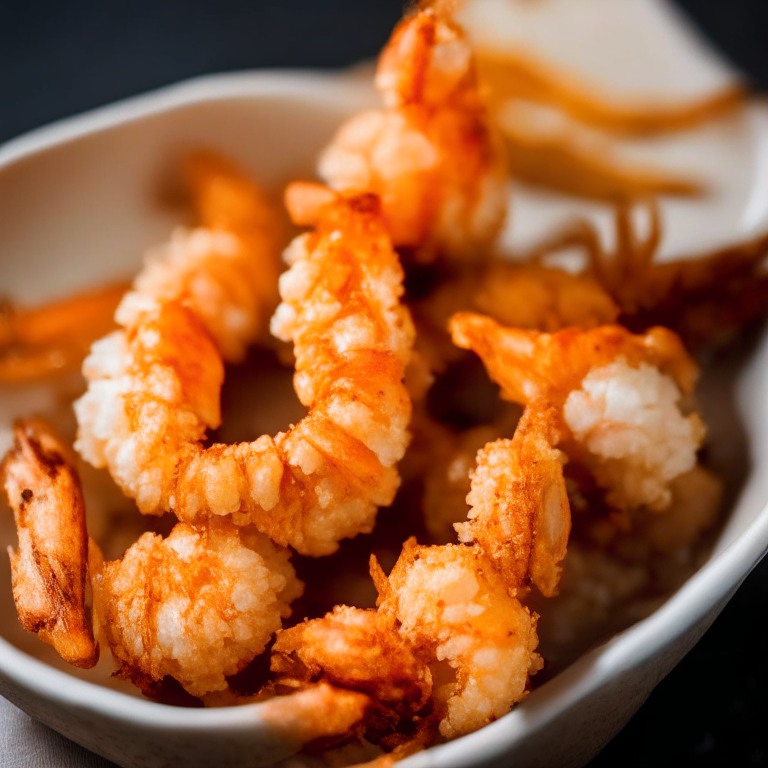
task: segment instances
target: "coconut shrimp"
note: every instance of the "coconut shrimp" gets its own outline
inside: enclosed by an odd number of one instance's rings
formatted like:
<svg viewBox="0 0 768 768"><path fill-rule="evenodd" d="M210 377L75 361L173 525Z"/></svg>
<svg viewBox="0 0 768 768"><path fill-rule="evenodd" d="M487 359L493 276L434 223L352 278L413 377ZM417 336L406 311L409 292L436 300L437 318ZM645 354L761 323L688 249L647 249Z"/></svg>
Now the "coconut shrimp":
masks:
<svg viewBox="0 0 768 768"><path fill-rule="evenodd" d="M296 238L285 253L290 269L279 279L282 302L271 322L276 337L293 342L296 359L295 390L310 413L289 431L242 444L203 446L205 431L220 424L219 395L223 377L222 358L227 347L238 351L245 337L239 306L221 286L236 285L242 274L240 254L228 233L204 230L186 234L151 261L117 311L121 330L97 343L83 366L90 388L75 405L79 423L78 450L94 466L108 466L113 477L146 515L172 511L183 521L198 524L212 517L227 516L238 525L254 524L278 544L291 546L303 554L322 555L334 552L340 539L372 530L377 507L390 504L400 481L395 465L407 447L411 402L402 382L413 344L414 333L408 312L400 303L403 276L373 196L342 196L317 185L297 184L289 188L286 201L297 223L315 225L315 231ZM199 273L195 283L213 287L189 298L171 290L160 298L152 294L150 273L184 273L190 263ZM209 294L221 300L198 307Z"/></svg>
<svg viewBox="0 0 768 768"><path fill-rule="evenodd" d="M388 579L372 557L371 572L379 592L378 611L396 622L401 636L432 659L434 683L434 703L441 715L439 730L442 737L451 738L468 733L507 713L512 705L525 697L529 677L541 668L541 658L534 652L538 642L536 631L537 617L510 595L507 587L482 549L476 546L450 545L435 547L418 546L413 538L405 543L402 553Z"/></svg>
<svg viewBox="0 0 768 768"><path fill-rule="evenodd" d="M272 651L271 669L275 673L278 687L299 686L322 681L346 690L354 690L367 694L376 705L372 707L367 720L367 738L385 737L403 720L411 720L426 706L432 691L432 676L427 664L398 633L386 617L374 610L364 610L337 605L332 612L322 618L308 621L279 633Z"/></svg>
<svg viewBox="0 0 768 768"><path fill-rule="evenodd" d="M85 596L90 584L88 570L88 544L83 497L79 478L64 444L46 423L40 420L19 421L14 428L15 444L0 466L0 473L15 519L18 536L18 552L9 547L14 599L21 624L28 631L36 633L43 641L51 645L65 661L82 668L92 668L100 656L94 638Z"/></svg>
<svg viewBox="0 0 768 768"><path fill-rule="evenodd" d="M121 560L104 563L93 578L94 602L99 628L118 664L118 674L148 691L166 676L172 676L194 697L228 689L227 677L239 671L263 651L284 618L290 615L289 604L304 590L288 560L288 554L252 528L239 528L224 520L214 520L198 530L184 523L177 524L166 539L148 532L129 548Z"/></svg>
<svg viewBox="0 0 768 768"><path fill-rule="evenodd" d="M554 447L560 440L557 410L551 407L528 406L511 440L503 439L488 443L477 455L476 466L471 475L471 489L466 501L471 505L469 521L455 526L462 542L475 542L482 547L499 570L509 588L518 589L533 583L547 597L555 595L561 571L560 563L565 556L571 526L570 509L563 472L566 455Z"/></svg>
<svg viewBox="0 0 768 768"><path fill-rule="evenodd" d="M490 245L501 228L506 210L507 170L503 144L485 110L471 50L461 29L444 13L433 7L412 14L398 25L380 57L376 77L376 85L383 97L385 109L360 113L341 128L320 159L319 174L333 189L375 193L381 197L383 214L396 248L414 249L416 260L427 263L442 257L452 260L476 260Z"/></svg>
<svg viewBox="0 0 768 768"><path fill-rule="evenodd" d="M552 334L504 328L490 318L463 312L451 320L451 330L455 343L480 355L492 379L501 385L503 397L519 403L549 402L559 410L566 452L590 469L610 505L624 510L644 506L657 510L665 509L671 501L670 482L696 465L696 453L704 438L704 425L698 413L688 413L683 398L691 394L699 371L675 333L657 326L643 335L634 335L620 326L605 326L590 330L568 329Z"/></svg>

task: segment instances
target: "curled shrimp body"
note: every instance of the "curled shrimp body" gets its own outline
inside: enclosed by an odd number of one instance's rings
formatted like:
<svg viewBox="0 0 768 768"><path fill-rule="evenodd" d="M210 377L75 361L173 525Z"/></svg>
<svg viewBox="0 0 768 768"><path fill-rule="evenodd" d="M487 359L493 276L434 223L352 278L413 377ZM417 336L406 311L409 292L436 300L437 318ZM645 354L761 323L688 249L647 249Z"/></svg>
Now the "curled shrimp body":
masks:
<svg viewBox="0 0 768 768"><path fill-rule="evenodd" d="M173 511L183 521L198 524L212 517L227 516L238 525L252 524L279 544L291 546L304 554L321 555L336 551L338 540L372 529L377 507L391 503L400 480L395 466L407 447L411 403L402 381L415 336L407 310L401 305L402 271L382 222L375 196L344 197L318 186L298 184L289 189L288 204L298 223L317 225L314 232L297 237L285 253L291 268L279 280L283 301L271 322L274 335L293 342L296 359L295 389L309 413L287 432L243 444L203 446L206 429L218 425L225 344L217 334L222 325L235 329L228 337L238 352L242 315L226 290L204 292L222 298L221 304L201 308L184 293L168 291L159 298L143 286L152 282L142 273L116 315L123 329L97 343L83 366L90 389L75 405L80 428L77 446L83 456L97 466L108 466L113 477L146 515ZM194 284L235 285L242 272L238 261L253 258L238 249L231 234L205 230L187 234L178 246L189 258L176 258L175 245L147 269L159 272L185 271L191 263L201 270Z"/></svg>
<svg viewBox="0 0 768 768"><path fill-rule="evenodd" d="M503 397L522 404L549 402L557 409L566 453L589 468L599 485L606 490L606 502L620 510L644 506L658 510L665 509L671 501L670 482L696 465L696 453L704 437L704 425L698 414L684 412L683 397L691 394L699 371L675 333L657 326L643 335L635 335L620 326L604 326L589 330L568 328L553 335L504 327L484 316L461 312L450 321L454 342L479 354L492 379L501 385Z"/></svg>
<svg viewBox="0 0 768 768"><path fill-rule="evenodd" d="M442 256L455 260L473 260L496 237L505 217L507 172L503 146L487 114L481 95L471 51L462 31L447 15L431 7L411 15L399 24L380 57L375 81L387 108L360 113L343 126L320 159L319 174L333 189L372 192L381 197L383 213L395 246L416 249L416 258L426 263Z"/></svg>
<svg viewBox="0 0 768 768"><path fill-rule="evenodd" d="M541 668L541 658L534 652L538 642L536 631L537 617L510 595L507 586L481 548L476 546L450 545L431 547L419 546L410 538L389 577L385 576L376 560L372 559L372 574L379 592L378 611L395 621L401 636L432 660L434 684L433 701L441 715L439 730L442 737L451 738L468 733L507 713L513 704L525 697L529 677Z"/></svg>

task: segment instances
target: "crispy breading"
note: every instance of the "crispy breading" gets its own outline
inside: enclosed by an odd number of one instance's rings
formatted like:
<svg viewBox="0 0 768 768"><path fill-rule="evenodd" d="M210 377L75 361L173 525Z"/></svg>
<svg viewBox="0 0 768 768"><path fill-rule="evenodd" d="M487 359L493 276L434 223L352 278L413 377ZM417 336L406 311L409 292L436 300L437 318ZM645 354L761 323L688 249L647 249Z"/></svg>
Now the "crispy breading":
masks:
<svg viewBox="0 0 768 768"><path fill-rule="evenodd" d="M478 546L450 545L435 547L418 546L413 538L409 540L388 579L372 557L371 571L379 593L379 612L397 623L401 636L433 659L433 676L438 674L433 695L434 704L441 717L439 728L442 737L451 738L468 733L501 716L526 695L529 676L541 669L541 658L534 652L537 645L536 618L511 595L506 585L483 550Z"/></svg>
<svg viewBox="0 0 768 768"><path fill-rule="evenodd" d="M341 128L320 159L319 174L333 189L375 193L381 197L384 217L396 247L415 249L415 259L426 263L440 257L462 261L481 259L501 228L505 216L507 171L503 143L488 116L477 80L472 53L461 30L446 13L428 7L409 15L396 27L379 60L375 82L387 108L359 113Z"/></svg>
<svg viewBox="0 0 768 768"><path fill-rule="evenodd" d="M451 319L451 332L457 345L477 352L493 380L501 385L503 397L518 403L549 403L558 410L564 450L569 457L586 465L606 492L608 504L623 510L645 505L658 509L666 509L671 499L670 482L696 465L696 453L704 437L704 425L698 413L684 414L682 396L691 394L699 371L677 335L665 328L653 328L643 335L635 335L620 326L612 325L586 330L571 327L553 334L503 327L489 317L460 312Z"/></svg>
<svg viewBox="0 0 768 768"><path fill-rule="evenodd" d="M271 668L279 684L296 684L325 681L336 687L364 692L376 703L368 718L368 738L375 737L370 730L386 733L403 720L411 720L427 703L432 691L432 676L427 665L402 638L387 619L376 611L338 606L323 618L308 621L279 633L272 650Z"/></svg>
<svg viewBox="0 0 768 768"><path fill-rule="evenodd" d="M228 516L238 525L254 524L274 540L306 554L322 555L334 552L340 539L371 531L378 506L390 504L400 481L395 466L407 447L411 402L403 383L405 368L411 358L414 333L408 312L401 303L403 272L382 223L375 196L344 197L316 185L298 184L289 188L288 201L298 220L316 221L316 231L297 237L285 252L291 268L279 279L283 301L272 319L273 334L294 344L296 360L295 390L310 413L289 431L242 444L202 446L206 430L220 423L219 394L223 378L221 328L231 330L231 357L252 334L250 323L240 324L240 297L227 302L244 272L239 263L252 257L235 246L238 241L231 233L197 230L149 265L117 312L122 330L96 343L84 368L90 383L88 392L75 404L80 429L77 447L94 466L108 466L113 477L145 514L172 511L182 520L198 524L210 516ZM176 270L196 275L191 286L210 283L222 289L196 293L186 288L186 280L171 280ZM168 274L161 296L153 293L157 274Z"/></svg>
<svg viewBox="0 0 768 768"><path fill-rule="evenodd" d="M502 386L502 396L517 403L549 403L558 410L564 450L572 458L586 465L606 492L607 503L622 510L646 505L659 511L667 507L671 499L670 482L696 465L696 453L704 438L704 425L698 413L684 414L683 395L691 395L699 370L675 333L657 326L643 335L634 335L620 326L604 326L589 330L571 328L552 334L504 327L484 316L461 312L451 319L451 334L458 345L476 351L492 378Z"/></svg>
<svg viewBox="0 0 768 768"><path fill-rule="evenodd" d="M289 605L304 589L288 560L288 553L277 548L263 535L216 519L199 531L183 523L177 524L166 539L147 532L117 561L105 563L94 579L94 601L101 631L109 644L119 668L118 673L143 688L170 675L194 696L227 689L226 677L240 671L265 648L272 635L281 627L281 618L291 615Z"/></svg>
<svg viewBox="0 0 768 768"><path fill-rule="evenodd" d="M527 406L512 440L502 439L488 444L478 453L476 466L471 476L471 491L466 499L472 508L469 514L469 521L455 526L461 541L469 543L474 541L483 548L499 570L507 586L512 589L522 588L533 582L546 597L556 594L561 570L560 563L565 556L571 526L570 509L563 472L564 454L555 448L560 439L558 414L554 407Z"/></svg>
<svg viewBox="0 0 768 768"><path fill-rule="evenodd" d="M60 438L46 422L38 419L17 422L14 430L15 444L0 467L6 493L14 514L18 536L18 552L9 547L14 599L20 622L25 629L36 634L55 649L64 660L78 667L89 668L95 665L99 656L98 647L95 643L86 598L90 580L88 572L88 541L83 497L79 478L69 451Z"/></svg>

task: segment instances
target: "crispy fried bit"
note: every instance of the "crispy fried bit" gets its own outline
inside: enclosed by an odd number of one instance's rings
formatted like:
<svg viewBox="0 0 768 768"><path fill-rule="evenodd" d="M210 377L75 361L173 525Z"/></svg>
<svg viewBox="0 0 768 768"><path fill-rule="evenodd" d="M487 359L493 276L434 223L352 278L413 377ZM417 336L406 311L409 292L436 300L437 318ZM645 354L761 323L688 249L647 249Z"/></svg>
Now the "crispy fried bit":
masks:
<svg viewBox="0 0 768 768"><path fill-rule="evenodd" d="M549 402L560 410L563 439L570 442L563 450L589 468L600 486L608 491L606 498L611 505L622 510L644 505L660 510L670 505L670 481L696 466L696 453L704 437L704 424L697 413L684 415L680 398L691 393L699 371L675 334L663 328L654 328L640 337L619 326L606 326L586 331L570 328L552 335L503 327L489 318L462 312L450 321L454 341L460 346L473 349L482 359L492 378L501 385L503 397L520 403Z"/></svg>
<svg viewBox="0 0 768 768"><path fill-rule="evenodd" d="M166 539L146 532L119 561L106 562L94 581L94 599L100 626L118 664L119 674L145 687L145 681L161 681L166 675L174 678L195 697L227 688L226 676L235 674L263 651L274 632L280 628L281 618L290 615L289 603L302 593L303 586L288 561L288 553L275 547L266 537L252 530L238 528L225 521L212 521L209 527L198 530L180 522Z"/></svg>
<svg viewBox="0 0 768 768"><path fill-rule="evenodd" d="M461 29L445 14L432 7L410 15L396 28L379 61L376 82L387 109L362 112L342 127L321 158L318 173L332 187L340 190L373 192L381 197L384 216L395 246L415 248L417 260L430 262L441 256L458 260L474 260L496 237L505 217L507 172L503 144L487 116L479 88L472 55Z"/></svg>
<svg viewBox="0 0 768 768"><path fill-rule="evenodd" d="M372 564L372 575L379 591L379 612L399 623L400 635L432 658L435 681L434 701L442 715L439 728L442 737L451 738L471 732L508 712L512 705L524 697L529 677L541 668L541 658L534 652L537 645L536 617L510 595L505 584L481 548L461 545L422 547L410 538L388 579L383 574L374 557Z"/></svg>
<svg viewBox="0 0 768 768"><path fill-rule="evenodd" d="M90 581L88 573L88 542L83 498L79 478L70 458L70 453L48 424L40 420L19 421L14 428L15 444L0 468L9 502L14 512L19 544L17 553L9 547L14 599L21 624L28 631L36 633L43 641L53 646L64 660L78 667L89 668L95 665L99 655L86 605L86 591Z"/></svg>
<svg viewBox="0 0 768 768"><path fill-rule="evenodd" d="M294 185L288 201L317 220L317 231L297 237L285 253L291 267L279 280L283 301L271 322L274 335L293 342L296 359L295 388L309 415L287 432L246 444L202 446L206 428L220 424L219 394L223 378L221 357L228 344L237 354L252 335L250 322L243 322L240 300L227 303L228 290L156 294L153 273L196 271L193 285L236 286L243 279L239 261L251 259L230 233L197 230L165 251L160 263L151 263L117 312L123 330L96 343L84 367L90 389L75 405L80 428L77 448L95 466L107 465L116 481L147 515L173 510L182 520L196 523L210 516L229 516L237 524L253 524L280 544L289 544L304 554L321 555L335 551L338 540L372 530L377 506L390 504L400 481L395 466L407 446L411 403L402 381L415 335L406 309L401 305L402 271L379 216L377 200L371 196L345 198L313 185ZM200 307L209 295L219 298Z"/></svg>
<svg viewBox="0 0 768 768"><path fill-rule="evenodd" d="M499 570L507 586L514 589L527 586L532 581L546 597L556 594L561 569L560 564L565 555L571 525L569 504L562 467L566 456L554 447L560 440L557 409L529 406L524 413L512 440L501 439L488 444L478 454L476 467L472 474L472 485L467 500L471 507L469 522L455 525L461 541L469 543L475 541L483 548Z"/></svg>
<svg viewBox="0 0 768 768"><path fill-rule="evenodd" d="M359 691L368 694L377 704L373 725L393 727L402 719L409 719L426 705L432 691L432 677L427 665L420 659L386 619L375 611L338 606L323 618L305 622L279 633L273 648L271 668L280 684L290 681L301 683L325 681L337 687Z"/></svg>

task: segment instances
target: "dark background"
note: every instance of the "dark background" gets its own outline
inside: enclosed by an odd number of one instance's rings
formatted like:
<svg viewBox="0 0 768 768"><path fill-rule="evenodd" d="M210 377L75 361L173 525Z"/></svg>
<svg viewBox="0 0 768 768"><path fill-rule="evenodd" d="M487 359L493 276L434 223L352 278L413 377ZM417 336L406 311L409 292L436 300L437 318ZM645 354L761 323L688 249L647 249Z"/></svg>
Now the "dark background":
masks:
<svg viewBox="0 0 768 768"><path fill-rule="evenodd" d="M0 0L0 142L42 124L182 79L206 73L261 67L340 67L377 54L402 11L402 0L216 0L155 0L63 0L20 2ZM768 766L768 707L766 703L768 640L768 559L751 575L705 637L657 689L630 724L592 763L590 768L658 766ZM768 2L764 0L676 0L698 27L747 74L756 88L768 91Z"/></svg>

